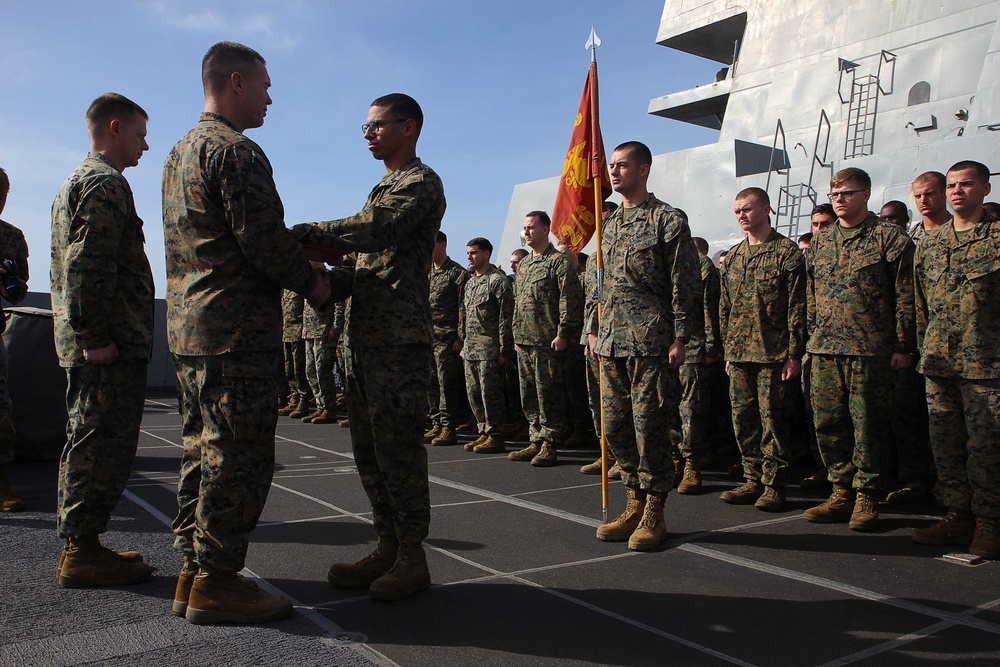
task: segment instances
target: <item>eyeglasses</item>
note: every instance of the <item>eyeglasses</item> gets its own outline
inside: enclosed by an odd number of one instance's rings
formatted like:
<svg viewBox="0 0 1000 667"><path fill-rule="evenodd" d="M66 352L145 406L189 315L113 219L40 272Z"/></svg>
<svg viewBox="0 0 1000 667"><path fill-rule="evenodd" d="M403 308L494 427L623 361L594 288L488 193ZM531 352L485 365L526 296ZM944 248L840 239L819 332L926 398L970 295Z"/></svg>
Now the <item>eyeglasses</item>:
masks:
<svg viewBox="0 0 1000 667"><path fill-rule="evenodd" d="M830 201L834 201L836 199L848 199L861 192L865 192L865 190L845 190L843 191L833 192L827 195L827 196Z"/></svg>
<svg viewBox="0 0 1000 667"><path fill-rule="evenodd" d="M383 126L392 123L404 122L410 119L404 118L396 118L398 119L378 120L365 123L361 126L363 134L367 134L370 131L377 135Z"/></svg>

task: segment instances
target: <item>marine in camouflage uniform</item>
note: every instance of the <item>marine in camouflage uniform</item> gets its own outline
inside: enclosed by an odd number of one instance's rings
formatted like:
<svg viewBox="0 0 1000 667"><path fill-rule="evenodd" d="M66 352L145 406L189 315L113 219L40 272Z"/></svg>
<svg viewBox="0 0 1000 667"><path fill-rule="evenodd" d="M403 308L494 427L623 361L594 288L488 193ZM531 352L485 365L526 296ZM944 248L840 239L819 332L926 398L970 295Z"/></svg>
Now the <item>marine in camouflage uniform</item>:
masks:
<svg viewBox="0 0 1000 667"><path fill-rule="evenodd" d="M465 448L483 453L483 449L475 450L490 436L499 441L500 447L486 449L493 451L503 451L501 436L505 421L505 402L503 392L504 376L503 367L508 360L513 349L512 321L514 308L513 292L507 277L489 263L486 256L485 273L472 275L465 284L461 337L467 391L470 404L477 421L480 437L474 446ZM476 243L477 238L468 245L483 253L487 250Z"/></svg>
<svg viewBox="0 0 1000 667"><path fill-rule="evenodd" d="M13 461L15 454L16 434L11 416L11 403L7 386L7 357L4 343L0 339L0 484L4 484L3 466ZM29 278L28 255L28 248L23 234L20 229L5 221L0 220L0 259L11 259L17 264L20 279L26 284ZM1 173L0 177L3 188L0 192L0 213L2 213L6 198L6 173ZM4 331L6 324L6 317L0 304L0 334ZM24 505L19 499L17 503L11 502L10 507L20 507ZM3 503L2 511L9 511L7 504ZM10 297L5 294L4 298L10 301Z"/></svg>
<svg viewBox="0 0 1000 667"><path fill-rule="evenodd" d="M522 409L529 426L529 447L509 455L512 460L530 460L535 465L551 465L556 462L556 445L568 435L569 419L566 394L562 385L566 349L557 350L552 347L554 339L576 340L579 336L583 318L583 295L575 267L549 242L539 250L534 250L520 262L514 287L515 299L513 322L513 334L516 347ZM549 227L542 225L546 235ZM527 219L539 219L531 215Z"/></svg>
<svg viewBox="0 0 1000 667"><path fill-rule="evenodd" d="M767 200L752 192L736 199L737 206L765 208L755 214L764 216L767 226L760 234L766 239L753 245L749 237L729 251L722 271L721 322L729 374L734 427L740 449L746 485L721 497L728 502L744 505L756 501L758 508L773 511L782 508L784 501L783 489L788 482L790 451L789 417L786 413L789 392L798 391L799 363L805 351L806 299L805 261L797 245L771 227L767 216L770 210ZM752 211L741 214L752 220ZM768 497L757 500L765 492Z"/></svg>
<svg viewBox="0 0 1000 667"><path fill-rule="evenodd" d="M106 96L101 96L87 112L93 149L64 183L52 206L52 248L50 277L56 351L61 366L67 369L67 441L60 459L58 487L57 533L67 540L57 575L63 586L113 585L143 580L153 569L143 563L122 564L117 556L109 561L90 561L97 569L89 572L78 569L89 545L100 547L96 537L107 530L112 511L125 488L136 452L144 404L147 366L151 355L153 319L153 280L144 249L143 223L136 212L132 192L121 171L139 162L135 154L123 159L115 142L108 141L103 117L95 120L90 114ZM131 109L114 115L124 127L141 128L141 146L145 146L145 112ZM124 128L121 135L133 134Z"/></svg>
<svg viewBox="0 0 1000 667"><path fill-rule="evenodd" d="M183 453L178 490L179 513L174 521L175 548L196 560L202 572L237 572L244 567L249 535L264 508L274 470L274 436L277 419L277 375L282 333L282 287L302 295L315 291L318 278L284 224L282 203L275 187L271 165L261 148L221 114L204 112L195 127L174 146L165 162L163 176L163 211L167 280L167 329L169 350L173 353L181 395Z"/></svg>
<svg viewBox="0 0 1000 667"><path fill-rule="evenodd" d="M362 211L345 219L298 225L292 231L306 243L324 244L325 237L332 233L354 244L358 251L347 323L350 357L347 367L347 404L355 462L373 510L373 523L380 542L371 557L355 564L333 564L327 578L335 585L370 586L368 594L381 599L398 599L427 588L431 583L421 542L428 534L430 519L427 455L422 439L427 406L428 377L432 370L432 327L430 314L428 268L446 205L443 185L438 175L415 155L422 114L415 100L397 93L373 101L363 130L375 156L385 162L387 173L371 192ZM385 119L404 119L403 123L387 123Z"/></svg>
<svg viewBox="0 0 1000 667"><path fill-rule="evenodd" d="M313 395L306 372L305 347L303 337L304 297L289 290L283 290L282 297L282 356L284 364L284 373L289 389L287 407L281 409L281 414L289 414L295 411L299 403L307 404L313 400Z"/></svg>
<svg viewBox="0 0 1000 667"><path fill-rule="evenodd" d="M808 315L810 335L807 348L812 358L811 394L818 447L834 491L827 503L805 512L806 519L822 522L844 521L850 516L852 529L868 530L878 515L876 496L886 461L893 380L891 372L898 358L908 363L915 348L912 269L914 244L898 226L880 222L872 212L851 227L844 226L843 221L821 230L812 238L808 267ZM839 182L838 178L843 172L866 174L854 169L835 174L833 188L853 188L849 197L834 199L834 205L860 207L862 217L871 187L854 178Z"/></svg>
<svg viewBox="0 0 1000 667"><path fill-rule="evenodd" d="M468 276L466 269L445 255L440 267L430 264L430 302L433 336L434 373L430 375L430 386L428 394L429 416L432 425L439 427L438 432L446 428L453 435L458 426L457 419L464 410L464 379L462 358L460 352L459 333L463 299L463 292Z"/></svg>
<svg viewBox="0 0 1000 667"><path fill-rule="evenodd" d="M335 412L336 386L334 371L336 363L335 337L331 332L335 315L334 308L327 307L318 310L309 304L304 304L302 330L301 334L305 348L305 369L311 393L315 401L315 409L307 415L302 417L303 421L314 423L330 423Z"/></svg>
<svg viewBox="0 0 1000 667"><path fill-rule="evenodd" d="M915 541L931 544L967 544L972 541L970 552L990 558L1000 558L1000 363L1000 307L997 302L1000 285L1000 220L981 208L982 198L989 193L988 170L982 166L982 175L960 163L948 171L948 191L957 215L920 242L914 263L917 334L921 352L919 370L926 376L930 434L942 500L950 515L936 527L951 526L944 541L922 541L920 533L934 532L934 527L913 533ZM955 192L964 188L965 200L956 205ZM979 192L973 192L961 181L970 181ZM961 215L963 229L958 231L955 219ZM976 527L974 542L971 524L974 515Z"/></svg>

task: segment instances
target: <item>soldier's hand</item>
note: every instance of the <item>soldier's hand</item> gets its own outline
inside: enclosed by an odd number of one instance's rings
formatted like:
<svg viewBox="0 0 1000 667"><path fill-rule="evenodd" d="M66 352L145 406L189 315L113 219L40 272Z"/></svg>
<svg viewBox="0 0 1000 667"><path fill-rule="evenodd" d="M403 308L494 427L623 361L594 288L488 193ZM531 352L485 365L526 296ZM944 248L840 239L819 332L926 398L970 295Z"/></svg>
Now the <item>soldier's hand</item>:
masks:
<svg viewBox="0 0 1000 667"><path fill-rule="evenodd" d="M567 349L568 345L568 341L566 338L557 336L551 342L550 347L555 351L563 351Z"/></svg>
<svg viewBox="0 0 1000 667"><path fill-rule="evenodd" d="M463 342L461 339L457 339L452 343L451 350L454 353L460 353L463 347Z"/></svg>
<svg viewBox="0 0 1000 667"><path fill-rule="evenodd" d="M330 297L331 293L331 289L329 277L325 271L317 270L317 280L314 289L306 299L313 308L319 310L327 301Z"/></svg>
<svg viewBox="0 0 1000 667"><path fill-rule="evenodd" d="M788 359L783 366L782 370L781 379L783 381L789 381L799 376L801 372L801 364L799 360L793 359Z"/></svg>
<svg viewBox="0 0 1000 667"><path fill-rule="evenodd" d="M597 336L594 334L588 334L588 344L586 347L588 354L593 358L597 359L598 357L596 352L597 340Z"/></svg>
<svg viewBox="0 0 1000 667"><path fill-rule="evenodd" d="M902 370L910 367L913 363L913 356L908 353L893 353L891 360L891 371L897 371Z"/></svg>
<svg viewBox="0 0 1000 667"><path fill-rule="evenodd" d="M103 347L94 349L84 349L83 355L86 362L90 364L101 365L107 365L113 363L119 355L115 342Z"/></svg>
<svg viewBox="0 0 1000 667"><path fill-rule="evenodd" d="M670 369L677 369L683 364L685 357L685 346L683 342L675 339L670 346L668 353L668 361Z"/></svg>

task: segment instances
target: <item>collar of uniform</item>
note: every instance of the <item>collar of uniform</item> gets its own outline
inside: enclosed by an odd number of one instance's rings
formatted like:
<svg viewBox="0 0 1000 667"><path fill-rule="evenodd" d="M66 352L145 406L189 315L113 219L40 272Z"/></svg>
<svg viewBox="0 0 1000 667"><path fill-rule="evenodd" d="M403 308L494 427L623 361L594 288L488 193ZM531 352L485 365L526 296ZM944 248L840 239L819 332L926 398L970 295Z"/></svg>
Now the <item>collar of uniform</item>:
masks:
<svg viewBox="0 0 1000 667"><path fill-rule="evenodd" d="M231 129L236 131L235 125L227 118L219 114L212 112L202 112L199 118L199 122L207 122L211 121L223 123Z"/></svg>
<svg viewBox="0 0 1000 667"><path fill-rule="evenodd" d="M997 218L984 209L983 216L975 226L966 232L967 236L963 241L957 238L957 232L954 227L954 216L950 217L937 231L942 232L934 236L935 240L951 247L955 247L984 238L989 235L991 224L998 222Z"/></svg>
<svg viewBox="0 0 1000 667"><path fill-rule="evenodd" d="M835 232L843 234L842 242L847 242L870 234L872 230L880 224L878 217L873 212L869 211L868 216L859 224L852 228L848 228L841 226ZM834 224L840 225L839 221Z"/></svg>
<svg viewBox="0 0 1000 667"><path fill-rule="evenodd" d="M96 160L102 163L117 172L119 171L110 161L107 157L100 153L95 151L90 151L88 154L88 158Z"/></svg>

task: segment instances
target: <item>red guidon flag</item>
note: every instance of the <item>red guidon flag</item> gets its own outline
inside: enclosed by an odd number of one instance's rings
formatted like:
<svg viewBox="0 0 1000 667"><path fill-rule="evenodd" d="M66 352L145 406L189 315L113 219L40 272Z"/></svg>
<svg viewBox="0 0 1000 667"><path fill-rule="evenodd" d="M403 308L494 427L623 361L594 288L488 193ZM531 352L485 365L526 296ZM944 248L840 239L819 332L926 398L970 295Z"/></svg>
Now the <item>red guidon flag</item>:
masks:
<svg viewBox="0 0 1000 667"><path fill-rule="evenodd" d="M612 193L599 119L597 63L591 62L563 168L552 216L553 232L564 245L579 253L595 232L596 220L601 211L595 209L595 179L600 177L601 189L600 201L604 201Z"/></svg>

